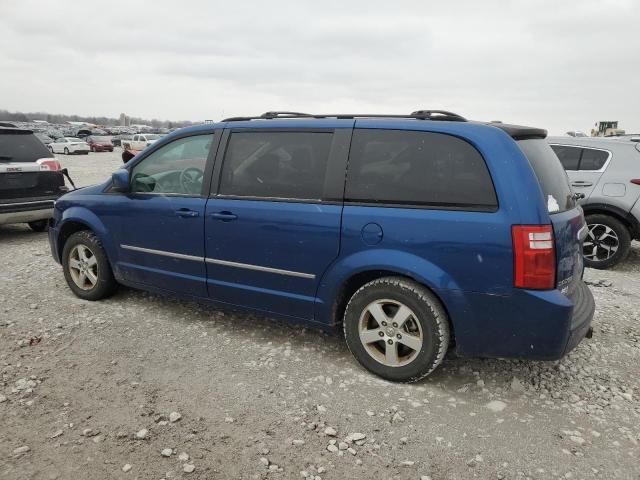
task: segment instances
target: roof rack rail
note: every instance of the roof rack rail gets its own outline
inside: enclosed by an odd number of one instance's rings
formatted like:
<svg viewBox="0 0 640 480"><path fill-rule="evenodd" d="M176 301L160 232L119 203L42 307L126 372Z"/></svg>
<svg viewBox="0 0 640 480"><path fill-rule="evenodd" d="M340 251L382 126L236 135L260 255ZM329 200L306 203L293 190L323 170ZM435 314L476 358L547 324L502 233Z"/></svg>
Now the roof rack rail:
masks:
<svg viewBox="0 0 640 480"><path fill-rule="evenodd" d="M230 117L222 120L222 122L247 121L252 120L279 119L312 118L317 119L329 118L344 119L367 118L399 118L425 120L450 121L455 121L466 122L467 119L455 113L441 110L417 110L408 115L390 114L311 114L298 112L280 111L272 111L266 112L259 116Z"/></svg>

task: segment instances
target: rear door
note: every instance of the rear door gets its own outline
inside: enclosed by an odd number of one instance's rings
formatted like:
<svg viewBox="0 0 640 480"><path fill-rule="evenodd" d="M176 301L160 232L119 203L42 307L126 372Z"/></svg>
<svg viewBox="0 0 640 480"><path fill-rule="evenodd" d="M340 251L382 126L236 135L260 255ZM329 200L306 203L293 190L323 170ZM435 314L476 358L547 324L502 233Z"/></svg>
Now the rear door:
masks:
<svg viewBox="0 0 640 480"><path fill-rule="evenodd" d="M599 181L607 167L611 157L611 153L606 150L587 147L566 145L557 145L553 144L552 148L560 160L568 175L571 186L575 192L584 194L583 203L592 195Z"/></svg>
<svg viewBox="0 0 640 480"><path fill-rule="evenodd" d="M227 130L217 158L215 179L220 179L207 204L205 222L206 260L209 296L217 301L308 320L313 319L316 290L323 273L339 253L342 205L341 198L350 129L245 130ZM332 165L338 165L338 171L332 170Z"/></svg>
<svg viewBox="0 0 640 480"><path fill-rule="evenodd" d="M544 196L554 232L557 262L557 288L570 298L574 299L577 292L577 288L582 278L583 268L582 243L587 234L587 230L582 210L576 203L570 187L568 177L554 152L545 140L541 139L518 140L519 146L529 161L537 177Z"/></svg>

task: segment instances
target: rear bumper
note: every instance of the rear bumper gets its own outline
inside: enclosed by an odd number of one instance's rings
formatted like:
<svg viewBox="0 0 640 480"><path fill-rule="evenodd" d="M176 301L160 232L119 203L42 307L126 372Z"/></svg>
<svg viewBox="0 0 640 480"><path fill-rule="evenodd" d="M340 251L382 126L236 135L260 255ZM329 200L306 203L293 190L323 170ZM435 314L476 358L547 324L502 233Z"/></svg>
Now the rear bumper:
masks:
<svg viewBox="0 0 640 480"><path fill-rule="evenodd" d="M0 203L0 224L5 224L24 223L51 218L53 214L54 199L46 199L48 200L28 201L20 202Z"/></svg>
<svg viewBox="0 0 640 480"><path fill-rule="evenodd" d="M556 360L564 356L577 346L588 333L595 310L595 303L591 292L584 283L580 282L578 290L571 300L557 290L538 291L530 290L517 290L512 294L507 296L462 292L458 292L453 295L444 294L443 299L453 322L457 353L462 356L477 357L492 357L546 360Z"/></svg>

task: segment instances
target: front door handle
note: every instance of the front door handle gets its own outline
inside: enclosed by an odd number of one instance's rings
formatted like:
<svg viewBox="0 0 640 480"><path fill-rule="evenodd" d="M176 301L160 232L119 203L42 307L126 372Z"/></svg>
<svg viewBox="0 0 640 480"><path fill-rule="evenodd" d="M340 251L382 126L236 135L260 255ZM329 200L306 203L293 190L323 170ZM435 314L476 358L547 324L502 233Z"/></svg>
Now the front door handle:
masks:
<svg viewBox="0 0 640 480"><path fill-rule="evenodd" d="M219 212L213 213L210 216L211 218L223 221L229 221L236 220L238 217L234 214L228 211L223 211Z"/></svg>
<svg viewBox="0 0 640 480"><path fill-rule="evenodd" d="M588 187L593 186L593 184L592 182L584 181L575 181L571 183L572 186L579 187Z"/></svg>
<svg viewBox="0 0 640 480"><path fill-rule="evenodd" d="M184 208L174 211L175 215L184 218L189 218L198 217L199 213L196 211Z"/></svg>

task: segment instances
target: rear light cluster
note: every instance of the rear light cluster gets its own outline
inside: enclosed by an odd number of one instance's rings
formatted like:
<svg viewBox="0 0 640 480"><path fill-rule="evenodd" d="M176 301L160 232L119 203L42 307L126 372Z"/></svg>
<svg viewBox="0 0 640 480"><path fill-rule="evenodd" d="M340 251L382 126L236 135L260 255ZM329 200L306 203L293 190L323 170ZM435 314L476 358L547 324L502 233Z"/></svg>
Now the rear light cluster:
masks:
<svg viewBox="0 0 640 480"><path fill-rule="evenodd" d="M631 183L636 185L640 185L640 179L634 179L630 180Z"/></svg>
<svg viewBox="0 0 640 480"><path fill-rule="evenodd" d="M61 166L59 162L57 160L49 158L43 158L45 159L40 159L35 162L40 165L40 170L43 171L57 171L61 170Z"/></svg>
<svg viewBox="0 0 640 480"><path fill-rule="evenodd" d="M553 231L551 225L513 225L512 234L514 258L514 286L518 288L535 289L542 290L555 288L556 268L556 263Z"/></svg>

